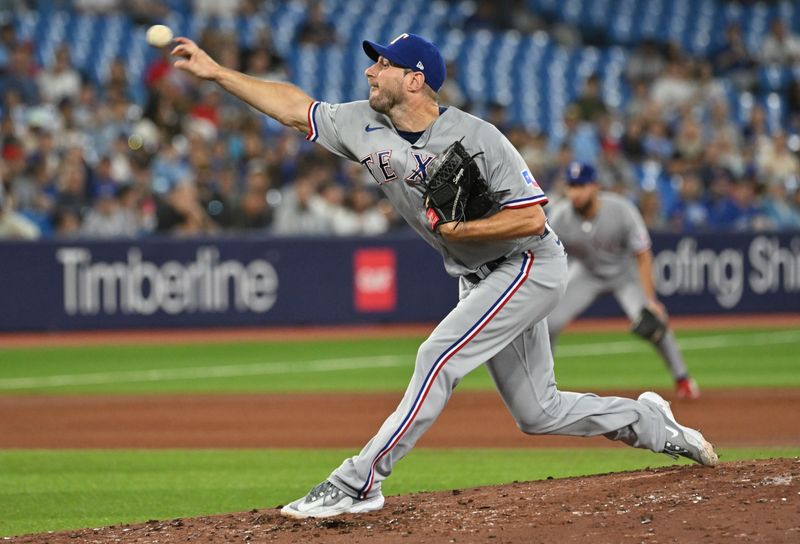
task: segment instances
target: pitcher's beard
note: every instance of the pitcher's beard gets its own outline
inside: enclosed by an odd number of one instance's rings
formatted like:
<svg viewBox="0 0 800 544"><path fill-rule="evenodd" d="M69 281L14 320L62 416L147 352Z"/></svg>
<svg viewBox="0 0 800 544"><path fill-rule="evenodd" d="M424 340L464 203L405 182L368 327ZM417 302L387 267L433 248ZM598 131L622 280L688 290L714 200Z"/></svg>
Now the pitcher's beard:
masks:
<svg viewBox="0 0 800 544"><path fill-rule="evenodd" d="M388 100L385 99L385 97L375 96L377 97L370 97L369 102L372 109L380 113L384 114L388 114L393 104L390 104Z"/></svg>
<svg viewBox="0 0 800 544"><path fill-rule="evenodd" d="M370 93L369 100L369 104L373 110L386 115L389 115L390 111L397 105L398 101L396 96L388 92L384 91L385 92Z"/></svg>

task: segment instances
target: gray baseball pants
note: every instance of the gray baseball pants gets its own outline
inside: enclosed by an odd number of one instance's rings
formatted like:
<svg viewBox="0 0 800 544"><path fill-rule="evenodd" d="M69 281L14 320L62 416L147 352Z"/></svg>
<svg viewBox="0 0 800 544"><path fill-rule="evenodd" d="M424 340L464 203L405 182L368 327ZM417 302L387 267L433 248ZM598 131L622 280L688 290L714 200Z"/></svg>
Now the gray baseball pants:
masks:
<svg viewBox="0 0 800 544"><path fill-rule="evenodd" d="M474 286L462 278L460 284L460 301L420 346L413 375L401 402L359 454L344 461L328 479L354 497L369 498L380 492L381 482L391 474L394 465L407 454L443 410L455 387L464 376L482 364L486 364L500 394L520 429L527 434L554 434L578 436L604 435L613 440L621 440L632 446L662 451L666 438L663 420L655 409L632 399L563 392L556 387L546 318L565 291L567 272L566 256L560 241L553 233L524 253L512 257Z"/></svg>
<svg viewBox="0 0 800 544"><path fill-rule="evenodd" d="M638 273L638 269L631 267L622 275L607 279L601 278L592 273L578 260L569 263L568 282L565 296L547 318L551 347L555 348L557 338L564 327L583 312L596 298L605 293L611 292L631 322L637 317L647 302ZM688 376L688 371L673 332L668 329L658 343L653 344L673 378L677 380Z"/></svg>

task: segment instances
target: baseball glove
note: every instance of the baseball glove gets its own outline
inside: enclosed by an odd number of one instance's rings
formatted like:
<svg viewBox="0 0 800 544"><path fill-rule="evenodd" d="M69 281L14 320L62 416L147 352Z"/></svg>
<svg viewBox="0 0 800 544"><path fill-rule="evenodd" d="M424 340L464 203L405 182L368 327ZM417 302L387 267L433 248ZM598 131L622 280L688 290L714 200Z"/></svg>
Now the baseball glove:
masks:
<svg viewBox="0 0 800 544"><path fill-rule="evenodd" d="M482 176L474 159L481 153L470 156L459 139L447 147L433 162L428 168L424 189L423 197L426 208L426 213L431 229L435 230L441 224L455 221L460 222L485 217L498 203L497 194L490 191L488 184Z"/></svg>
<svg viewBox="0 0 800 544"><path fill-rule="evenodd" d="M637 319L632 323L631 332L645 339L654 343L658 343L662 339L667 327L666 323L648 307L643 307Z"/></svg>

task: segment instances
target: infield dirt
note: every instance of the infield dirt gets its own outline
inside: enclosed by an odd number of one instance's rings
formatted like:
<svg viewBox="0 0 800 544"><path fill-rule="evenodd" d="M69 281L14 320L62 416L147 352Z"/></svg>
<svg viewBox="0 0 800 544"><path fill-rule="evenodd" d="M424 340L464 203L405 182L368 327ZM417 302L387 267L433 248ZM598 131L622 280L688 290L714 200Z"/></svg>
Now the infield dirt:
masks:
<svg viewBox="0 0 800 544"><path fill-rule="evenodd" d="M800 541L800 459L771 460L727 463L713 469L696 466L684 466L586 477L524 483L387 498L383 511L321 520L294 521L281 517L276 509L188 519L180 519L10 538L7 542L32 544L89 542L106 543L262 542L279 543L396 543L429 542L482 543L579 542L606 543L633 542L659 543L734 542L791 543Z"/></svg>

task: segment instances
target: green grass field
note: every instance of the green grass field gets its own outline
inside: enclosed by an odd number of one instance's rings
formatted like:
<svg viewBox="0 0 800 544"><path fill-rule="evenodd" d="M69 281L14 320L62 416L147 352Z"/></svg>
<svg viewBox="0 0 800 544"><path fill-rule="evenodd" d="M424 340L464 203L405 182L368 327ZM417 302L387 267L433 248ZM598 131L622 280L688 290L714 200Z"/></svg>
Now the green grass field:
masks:
<svg viewBox="0 0 800 544"><path fill-rule="evenodd" d="M404 390L412 370L416 351L422 337L384 339L177 345L152 346L146 345L0 349L0 394L37 393L154 393L263 391L355 391ZM797 353L800 349L800 330L775 329L685 332L680 334L680 343L691 370L704 387L800 387ZM556 355L556 371L560 386L566 389L594 389L671 387L670 379L652 348L627 334L565 334ZM470 375L459 385L460 389L493 389L488 374L480 369Z"/></svg>
<svg viewBox="0 0 800 544"><path fill-rule="evenodd" d="M170 450L164 451L0 450L0 536L271 507L300 496L329 473L351 450ZM0 349L0 395L33 394L70 394L307 391L362 391L401 390L406 386L420 338L189 345ZM390 495L552 477L562 477L673 464L670 458L638 450L613 448L578 450L416 450L401 463L384 489ZM688 364L705 389L720 387L800 387L800 330L774 330L689 331L678 335ZM670 380L650 346L625 334L565 334L558 350L556 372L561 388L581 390L670 388ZM723 449L722 460L800 455L800 443L796 448ZM487 372L479 370L467 377L459 388L492 389Z"/></svg>

